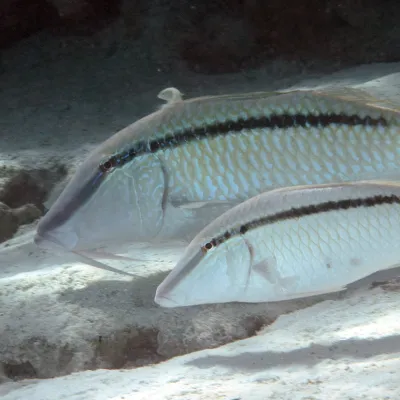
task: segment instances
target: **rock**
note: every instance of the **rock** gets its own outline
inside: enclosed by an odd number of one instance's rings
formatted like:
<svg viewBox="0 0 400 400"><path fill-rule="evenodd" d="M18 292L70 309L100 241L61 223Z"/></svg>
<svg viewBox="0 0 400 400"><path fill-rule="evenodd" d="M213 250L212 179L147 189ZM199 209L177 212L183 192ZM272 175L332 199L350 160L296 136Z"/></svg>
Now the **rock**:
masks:
<svg viewBox="0 0 400 400"><path fill-rule="evenodd" d="M53 188L62 178L66 176L66 169L61 166L51 168L48 170L34 170L30 171L22 170L15 173L8 180L0 190L0 243L12 238L21 225L30 224L41 216L45 210L44 202Z"/></svg>
<svg viewBox="0 0 400 400"><path fill-rule="evenodd" d="M57 7L60 18L60 22L52 26L51 32L59 35L89 36L105 28L119 16L122 0L74 0L70 1L64 0L52 0Z"/></svg>
<svg viewBox="0 0 400 400"><path fill-rule="evenodd" d="M247 2L246 18L250 20L256 30L257 40L259 44L259 50L263 52L268 56L285 56L295 57L302 53L307 53L317 55L317 49L320 49L322 44L329 40L330 36L335 35L335 31L341 23L337 17L329 13L325 6L324 1L316 0L306 0L299 2L290 0L285 2L278 0L273 0L266 2L252 0Z"/></svg>
<svg viewBox="0 0 400 400"><path fill-rule="evenodd" d="M16 209L12 209L3 203L0 202L0 243L5 241L13 237L13 235L17 232L18 228L22 225L31 223L40 217L42 213L35 205L29 204L22 206Z"/></svg>
<svg viewBox="0 0 400 400"><path fill-rule="evenodd" d="M61 18L67 17L74 14L79 13L79 11L87 7L88 3L86 0L51 0L52 4L57 8L58 13Z"/></svg>
<svg viewBox="0 0 400 400"><path fill-rule="evenodd" d="M273 0L266 2L259 0L247 0L246 17L250 20L257 32L257 41L259 45L259 53L263 53L267 56L280 57L287 59L319 60L333 62L338 62L342 65L351 65L363 63L386 61L397 61L400 57L400 49L398 45L394 47L392 43L398 43L400 31L393 35L393 30L400 15L400 8L392 1L380 2L376 0L359 0L355 1L341 0L305 0L301 2L290 0L283 2L279 0Z"/></svg>
<svg viewBox="0 0 400 400"><path fill-rule="evenodd" d="M10 208L5 204L0 202L0 243L5 241L9 239L17 232L19 225L18 220L15 216Z"/></svg>
<svg viewBox="0 0 400 400"><path fill-rule="evenodd" d="M221 0L212 2L207 0L189 9L183 7L175 21L168 24L168 29L174 28L181 35L179 53L190 68L198 72L215 73L227 73L255 67L269 59L275 59L299 62L311 66L317 62L333 66L353 65L363 63L400 60L400 48L399 44L400 30L396 25L400 15L400 8L396 2L388 0L382 3L377 0L305 0L301 2L294 0L243 0L229 5Z"/></svg>
<svg viewBox="0 0 400 400"><path fill-rule="evenodd" d="M32 365L28 362L22 362L18 364L16 363L4 363L3 366L4 375L8 378L13 379L11 380L24 379L29 379L36 378L37 374Z"/></svg>
<svg viewBox="0 0 400 400"><path fill-rule="evenodd" d="M327 0L327 8L331 13L335 13L352 27L359 28L363 28L371 29L371 27L381 27L382 22L385 22L381 19L385 18L386 13L383 12L384 8L376 0Z"/></svg>
<svg viewBox="0 0 400 400"><path fill-rule="evenodd" d="M0 192L0 200L9 206L14 208L19 207L27 203L27 202L39 205L43 202L46 195L46 190L28 171L20 171L6 183Z"/></svg>
<svg viewBox="0 0 400 400"><path fill-rule="evenodd" d="M42 212L34 205L32 204L27 204L15 209L11 210L13 215L16 219L18 223L18 225L23 225L32 223L34 221L42 216Z"/></svg>
<svg viewBox="0 0 400 400"><path fill-rule="evenodd" d="M53 187L66 176L67 172L64 166L55 166L48 169L26 170L20 170L11 177L0 190L0 201L12 208L17 208L27 204L34 204L39 210L44 211L44 207L43 204Z"/></svg>
<svg viewBox="0 0 400 400"><path fill-rule="evenodd" d="M196 29L183 41L181 53L182 58L186 60L191 68L199 72L216 73L226 73L238 71L251 65L253 60L253 55L256 47L255 36L251 24L241 18L222 15L212 15L196 25Z"/></svg>
<svg viewBox="0 0 400 400"><path fill-rule="evenodd" d="M195 4L190 3L175 9L175 13L170 15L165 24L166 36L169 42L177 42L176 46L181 58L185 61L189 68L201 73L214 73L235 72L245 68L255 66L256 62L256 38L254 29L249 20L245 18L243 2L235 2L228 6L223 0L207 1Z"/></svg>
<svg viewBox="0 0 400 400"><path fill-rule="evenodd" d="M144 27L144 17L147 12L146 6L149 7L148 3L141 0L123 0L121 7L121 16L123 24L124 30L124 37L130 40L135 40L139 38L141 34Z"/></svg>
<svg viewBox="0 0 400 400"><path fill-rule="evenodd" d="M0 48L8 48L18 41L42 30L49 26L56 20L58 20L58 14L57 10L52 4L45 0L7 0L0 4Z"/></svg>

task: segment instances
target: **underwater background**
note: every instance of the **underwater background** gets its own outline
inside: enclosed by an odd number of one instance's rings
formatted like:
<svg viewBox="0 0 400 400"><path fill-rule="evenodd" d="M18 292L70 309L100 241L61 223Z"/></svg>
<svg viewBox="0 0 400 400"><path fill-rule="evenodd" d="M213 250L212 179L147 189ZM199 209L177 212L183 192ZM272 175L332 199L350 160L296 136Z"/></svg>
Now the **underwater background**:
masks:
<svg viewBox="0 0 400 400"><path fill-rule="evenodd" d="M154 303L154 291L174 265L186 246L182 242L156 247L132 245L123 252L142 261L110 260L111 265L138 275L133 279L84 264L71 254L63 255L39 248L33 242L36 224L46 209L46 200L58 193L90 151L119 130L154 111L164 104L157 96L166 87L176 87L186 99L198 96L334 85L366 88L376 95L400 102L400 2L392 0L279 0L206 0L202 1L154 0L0 0L0 395L2 399L231 399L399 399L400 367L400 287L396 279L339 293L277 303L257 304L234 303L164 309Z"/></svg>

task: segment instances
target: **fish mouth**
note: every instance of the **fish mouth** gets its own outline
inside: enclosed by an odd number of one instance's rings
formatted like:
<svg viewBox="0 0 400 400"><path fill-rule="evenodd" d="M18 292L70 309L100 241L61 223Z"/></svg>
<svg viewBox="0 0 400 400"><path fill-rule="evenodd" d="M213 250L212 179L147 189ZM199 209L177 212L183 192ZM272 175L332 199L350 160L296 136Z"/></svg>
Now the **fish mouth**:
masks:
<svg viewBox="0 0 400 400"><path fill-rule="evenodd" d="M198 303L189 299L193 296L191 296L191 289L193 289L193 283L190 288L182 288L180 284L187 276L198 264L199 262L204 256L202 252L198 251L192 256L188 260L184 258L179 261L178 263L161 283L157 288L154 299L155 303L163 307L169 308L172 307L182 307L200 304L203 302Z"/></svg>
<svg viewBox="0 0 400 400"><path fill-rule="evenodd" d="M154 302L157 304L162 307L169 308L177 307L182 306L172 298L167 295L166 295L161 292L161 293L157 290L155 295Z"/></svg>

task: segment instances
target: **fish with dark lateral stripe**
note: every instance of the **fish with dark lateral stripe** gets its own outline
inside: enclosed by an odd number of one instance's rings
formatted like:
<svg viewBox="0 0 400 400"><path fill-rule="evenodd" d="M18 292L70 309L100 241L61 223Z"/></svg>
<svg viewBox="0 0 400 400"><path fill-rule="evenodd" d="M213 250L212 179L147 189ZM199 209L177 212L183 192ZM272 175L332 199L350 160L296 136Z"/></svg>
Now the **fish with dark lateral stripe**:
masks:
<svg viewBox="0 0 400 400"><path fill-rule="evenodd" d="M299 90L286 92L258 93L205 97L183 100L180 92L175 89L168 89L159 95L168 102L157 111L141 119L117 133L97 147L77 169L71 180L38 225L35 242L42 247L55 246L78 252L101 247L105 252L111 243L158 242L170 237L191 239L202 228L217 216L243 201L265 191L278 187L369 179L400 173L400 115L397 109L384 101L379 101L356 89L344 89L332 91Z"/></svg>
<svg viewBox="0 0 400 400"><path fill-rule="evenodd" d="M380 271L400 266L400 183L377 181L360 181L334 184L299 186L276 189L254 197L227 211L206 227L195 237L176 266L156 290L155 302L164 307L174 307L213 303L238 302L259 302L278 301L310 296L344 290L348 285Z"/></svg>

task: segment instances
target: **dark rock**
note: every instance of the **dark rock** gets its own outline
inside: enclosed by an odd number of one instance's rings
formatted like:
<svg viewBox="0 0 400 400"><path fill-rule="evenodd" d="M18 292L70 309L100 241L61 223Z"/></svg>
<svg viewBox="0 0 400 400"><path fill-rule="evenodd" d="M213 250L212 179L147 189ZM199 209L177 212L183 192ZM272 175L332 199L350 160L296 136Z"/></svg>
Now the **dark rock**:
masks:
<svg viewBox="0 0 400 400"><path fill-rule="evenodd" d="M259 49L269 55L294 55L304 51L309 52L314 52L330 35L334 34L337 24L341 24L336 18L327 12L324 1L316 0L305 0L301 2L274 0L263 2L255 0L248 2L247 17L252 23L257 33L257 41L259 45Z"/></svg>
<svg viewBox="0 0 400 400"><path fill-rule="evenodd" d="M66 176L66 169L61 166L48 169L50 170L41 169L29 171L22 170L13 174L0 190L0 243L12 238L20 226L31 223L40 217L43 213L45 208L43 203L47 198L50 192L56 184Z"/></svg>
<svg viewBox="0 0 400 400"><path fill-rule="evenodd" d="M35 205L31 204L27 204L15 209L12 210L12 213L16 219L18 224L21 225L29 224L31 223L42 216L42 213Z"/></svg>
<svg viewBox="0 0 400 400"><path fill-rule="evenodd" d="M122 2L121 11L121 17L123 22L124 30L124 37L131 40L135 40L139 38L141 34L144 27L144 18L147 14L149 5L147 1L139 0L126 0Z"/></svg>
<svg viewBox="0 0 400 400"><path fill-rule="evenodd" d="M388 11L389 2L380 2L380 4L375 0L327 0L327 10L332 13L336 13L342 20L347 22L351 26L357 28L367 28L371 29L373 27L382 29L382 26L379 26L385 18L385 9Z"/></svg>
<svg viewBox="0 0 400 400"><path fill-rule="evenodd" d="M267 2L260 0L247 0L247 16L252 22L257 32L257 41L259 45L259 52L267 55L291 59L320 60L338 62L342 65L346 65L384 61L397 61L400 57L400 47L394 48L392 43L399 43L399 32L393 36L392 27L397 26L392 16L400 17L400 8L391 0L382 1L374 0L305 0L301 2L293 0L271 0Z"/></svg>
<svg viewBox="0 0 400 400"><path fill-rule="evenodd" d="M305 0L300 2L296 0L239 0L233 2L218 0L213 2L205 1L200 4L192 4L190 9L183 8L180 19L184 21L173 25L180 33L180 54L190 68L196 71L209 73L232 72L254 67L269 59L280 59L305 63L312 65L316 60L342 66L364 63L400 60L400 29L396 27L400 14L400 7L395 1L361 0Z"/></svg>
<svg viewBox="0 0 400 400"><path fill-rule="evenodd" d="M67 172L64 166L55 166L47 170L48 169L39 169L30 171L22 170L14 174L14 176L9 179L0 191L0 201L12 208L17 208L29 204L35 205L40 211L44 212L44 206L43 204L54 185L66 176Z"/></svg>
<svg viewBox="0 0 400 400"><path fill-rule="evenodd" d="M95 350L95 362L98 367L105 366L116 369L129 367L127 366L135 367L148 364L149 360L160 361L166 358L157 355L157 350L158 344L157 339L158 331L155 329L143 329L129 328L117 332L107 337L99 337L98 340L93 342Z"/></svg>
<svg viewBox="0 0 400 400"><path fill-rule="evenodd" d="M196 29L183 41L181 53L182 57L187 60L192 68L199 72L220 73L234 72L247 67L256 65L256 60L253 56L256 49L256 39L251 24L242 18L238 18L221 15L213 15L196 25Z"/></svg>
<svg viewBox="0 0 400 400"><path fill-rule="evenodd" d="M31 223L40 217L42 213L38 208L31 204L24 205L16 209L12 209L3 203L0 202L0 243L5 241L13 237L13 235L17 232L18 228L22 225Z"/></svg>
<svg viewBox="0 0 400 400"><path fill-rule="evenodd" d="M24 171L20 171L4 185L3 189L0 192L0 200L10 207L14 208L19 207L27 203L31 203L39 205L45 201L46 191L42 184L38 181L28 172Z"/></svg>
<svg viewBox="0 0 400 400"><path fill-rule="evenodd" d="M178 9L172 19L166 23L166 29L174 29L179 37L178 51L189 67L197 72L216 73L234 72L249 66L254 66L256 61L255 52L255 32L250 22L244 18L244 1L229 2L218 0L191 3Z"/></svg>
<svg viewBox="0 0 400 400"><path fill-rule="evenodd" d="M58 19L58 14L57 10L52 4L45 0L7 0L0 3L0 48L7 48L20 40L40 31L44 29Z"/></svg>
<svg viewBox="0 0 400 400"><path fill-rule="evenodd" d="M122 0L72 0L68 1L60 0L53 0L58 7L60 18L58 22L51 27L51 32L58 35L89 36L103 29L120 16L121 4Z"/></svg>
<svg viewBox="0 0 400 400"><path fill-rule="evenodd" d="M6 48L21 40L41 31L47 29L53 34L64 35L86 36L91 35L107 26L120 15L121 4L122 0L7 0L0 3L0 48Z"/></svg>
<svg viewBox="0 0 400 400"><path fill-rule="evenodd" d="M5 241L11 238L17 231L19 226L17 218L14 215L12 211L9 207L2 203L0 203L0 243Z"/></svg>
<svg viewBox="0 0 400 400"><path fill-rule="evenodd" d="M29 379L36 378L37 374L35 370L30 362L22 362L20 363L3 363L3 367L4 373L7 377L13 380Z"/></svg>

